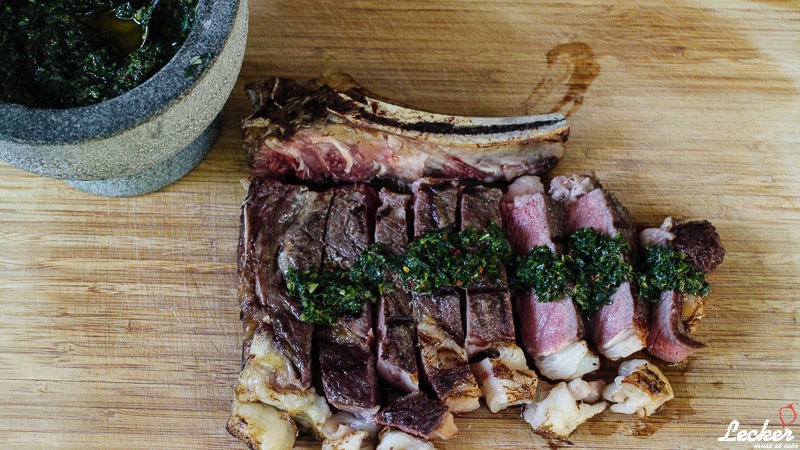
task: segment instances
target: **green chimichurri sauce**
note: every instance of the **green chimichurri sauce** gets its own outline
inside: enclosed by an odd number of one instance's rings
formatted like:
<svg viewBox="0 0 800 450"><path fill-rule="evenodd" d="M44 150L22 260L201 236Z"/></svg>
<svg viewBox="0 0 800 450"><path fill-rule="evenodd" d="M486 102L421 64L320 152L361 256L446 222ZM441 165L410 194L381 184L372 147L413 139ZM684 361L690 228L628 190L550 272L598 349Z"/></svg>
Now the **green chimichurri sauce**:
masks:
<svg viewBox="0 0 800 450"><path fill-rule="evenodd" d="M365 301L374 301L382 294L401 286L417 293L427 293L443 287L465 287L485 277L497 281L506 265L511 288L516 292L533 291L541 302L556 301L569 294L584 315L591 317L602 305L611 304L611 297L623 282L638 283L643 297L657 302L661 290L677 290L701 296L707 295L709 290L703 273L693 269L680 253L666 247L647 247L642 271L637 271L624 259L629 247L621 235L613 239L590 228L580 229L569 237L568 254L556 256L547 246L536 247L525 256L513 256L506 234L494 223L484 232L470 229L459 232L445 231L428 234L411 242L402 255L395 255L380 244L373 244L366 249L352 268L325 267L321 270L301 271L289 270L286 277L289 294L301 300L303 307L302 320L319 324L331 324L338 316L357 313Z"/></svg>
<svg viewBox="0 0 800 450"><path fill-rule="evenodd" d="M697 270L687 262L683 253L672 248L658 245L645 246L644 264L638 278L638 282L642 296L652 302L659 301L661 291L675 290L697 296L704 297L709 293L710 287L705 278L705 273Z"/></svg>
<svg viewBox="0 0 800 450"><path fill-rule="evenodd" d="M45 2L30 0L5 0L0 11L0 52L4 61L0 66L0 101L45 108L64 108L89 105L116 97L136 87L152 76L171 59L186 39L194 24L198 0L142 0L134 1L106 0L52 0Z"/></svg>

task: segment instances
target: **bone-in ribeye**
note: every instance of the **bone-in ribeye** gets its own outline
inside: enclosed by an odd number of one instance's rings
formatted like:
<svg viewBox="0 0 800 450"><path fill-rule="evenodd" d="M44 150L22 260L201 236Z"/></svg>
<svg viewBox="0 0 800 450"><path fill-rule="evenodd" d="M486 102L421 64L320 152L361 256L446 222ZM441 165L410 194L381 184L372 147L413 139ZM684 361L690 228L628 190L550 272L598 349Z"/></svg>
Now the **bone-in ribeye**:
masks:
<svg viewBox="0 0 800 450"><path fill-rule="evenodd" d="M347 76L335 75L305 82L275 77L248 85L246 91L256 110L242 125L253 180L242 209L238 253L239 293L244 331L242 368L227 429L254 449L270 439L286 448L292 445L295 430L312 433L332 448L355 448L374 444L379 426L386 426L386 445L426 445L417 439L449 439L457 433L452 413L474 410L482 396L493 413L510 405L530 403L526 416L542 434L552 421L570 430L606 405L581 406L588 413L566 424L547 415L563 413L552 394L535 396L537 380L516 340L518 330L523 346L545 378L576 380L600 365L585 341L583 320L570 296L545 304L532 292L511 294L504 267L498 280L487 274L471 285L438 289L428 293L412 292L397 274L386 274L394 285L373 304L366 302L359 313L338 318L333 324L315 326L301 320L302 302L288 295L285 279L288 270L326 270L330 265L348 269L373 240L400 255L410 241L437 230L482 229L502 222L516 254L523 255L541 244L561 255L568 234L586 226L611 236L622 235L631 247L627 261L635 262L637 244L629 212L591 176L555 177L548 197L537 178L523 176L547 172L561 159L570 127L559 114L501 118L475 118L426 113L380 101ZM653 355L675 363L702 346L687 335L702 315L703 301L668 290L650 309L631 283L624 283L588 322L589 335L598 351L610 359L619 359L645 347ZM650 230L643 234L681 251L697 269L709 272L720 263L725 252L713 227L707 222L690 222L666 230ZM477 184L515 180L506 190ZM407 192L383 189L379 197L367 181ZM681 314L687 301L696 307L689 319ZM552 391L565 393L568 385L560 382ZM314 188L291 183L314 182Z"/></svg>
<svg viewBox="0 0 800 450"><path fill-rule="evenodd" d="M347 76L336 75L305 82L276 77L247 85L246 91L256 110L243 124L244 141L253 175L274 177L289 176L313 182L339 181L360 182L381 178L410 183L422 177L451 177L484 181L510 180L524 174L542 174L553 168L562 157L569 130L566 120L559 114L502 118L477 118L441 115L413 110L377 100Z"/></svg>

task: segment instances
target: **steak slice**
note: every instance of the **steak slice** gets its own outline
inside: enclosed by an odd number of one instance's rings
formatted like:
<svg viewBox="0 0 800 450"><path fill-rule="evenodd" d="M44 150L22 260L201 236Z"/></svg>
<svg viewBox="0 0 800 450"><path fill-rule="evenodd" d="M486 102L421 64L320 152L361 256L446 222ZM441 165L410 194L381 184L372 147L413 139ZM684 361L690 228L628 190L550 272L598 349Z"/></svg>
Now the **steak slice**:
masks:
<svg viewBox="0 0 800 450"><path fill-rule="evenodd" d="M414 310L417 328L417 336L422 366L426 381L439 399L454 413L471 411L478 408L481 392L470 370L467 354L463 346L464 336L461 320L460 298L455 292L442 292L434 294L414 294Z"/></svg>
<svg viewBox="0 0 800 450"><path fill-rule="evenodd" d="M485 233L493 224L502 229L502 220L500 214L500 200L503 192L497 188L491 188L483 186L461 187L459 206L460 230L474 229ZM501 265L499 277L492 276L487 272L478 280L470 284L467 289L496 289L507 290L508 286L507 273L505 267Z"/></svg>
<svg viewBox="0 0 800 450"><path fill-rule="evenodd" d="M589 350L584 338L584 326L578 310L571 298L567 296L553 302L541 302L533 291L515 293L513 303L517 312L521 339L526 352L532 357L540 373L551 380L577 378L599 368L599 359ZM513 250L520 255L528 254L535 247L546 246L557 255L563 250L563 241L567 234L567 216L563 206L546 195L540 181L534 177L522 177L513 183L504 197L500 208Z"/></svg>
<svg viewBox="0 0 800 450"><path fill-rule="evenodd" d="M381 410L378 414L377 424L398 429L412 435L428 439L448 439L454 436L458 431L454 422L453 416L445 405L438 401L430 398L420 391L417 391L397 399Z"/></svg>
<svg viewBox="0 0 800 450"><path fill-rule="evenodd" d="M411 292L395 279L394 287L382 295L379 302L377 332L378 341L377 352L377 371L382 380L401 392L408 393L419 389L419 372L415 345L416 331L414 323ZM376 214L375 241L385 244L385 248L397 254L401 254L407 245L409 223L406 213L411 199L409 195L394 193L384 189L379 193L382 204Z"/></svg>
<svg viewBox="0 0 800 450"><path fill-rule="evenodd" d="M236 396L229 431L240 438L257 439L255 427L242 427L242 404L249 411L270 411L258 403L267 404L287 413L292 422L304 430L319 434L331 412L326 402L311 386L312 361L311 356L311 340L313 325L299 321L301 305L287 294L284 277L285 271L291 268L302 270L318 267L321 262L322 239L307 239L307 236L324 236L324 224L331 198L330 194L313 192L302 186L293 186L270 180L256 179L251 183L248 196L243 206L240 230L239 253L240 295L244 328L243 359L242 370L235 386ZM263 418L250 417L255 423ZM283 422L280 427L291 428Z"/></svg>
<svg viewBox="0 0 800 450"><path fill-rule="evenodd" d="M465 346L470 359L489 349L495 344L508 343L514 343L516 338L512 305L508 290L495 289L491 290L470 289L466 290L466 340Z"/></svg>
<svg viewBox="0 0 800 450"><path fill-rule="evenodd" d="M287 358L291 361L297 373L296 387L307 389L311 382L311 347L313 331L313 324L301 321L302 305L298 300L289 296L286 288L285 275L287 269L305 270L320 267L322 252L322 241L319 237L324 235L326 218L331 199L331 194L314 192L305 187L288 185L270 180L255 180L251 186L251 195L245 203L243 214L260 216L257 220L258 230L252 227L257 223L248 223L247 229L256 236L251 245L249 239L245 239L243 262L244 268L252 268L253 294L264 314L257 318L249 311L254 308L243 305L243 318L272 323L274 335ZM248 270L240 270L247 277Z"/></svg>
<svg viewBox="0 0 800 450"><path fill-rule="evenodd" d="M451 412L467 412L478 408L481 392L470 370L467 353L464 347L465 337L462 322L460 297L453 289L429 294L413 293L413 303L421 365L426 381L439 399L447 405ZM443 230L454 230L457 224L458 187L454 180L423 179L414 183L414 233L416 237Z"/></svg>
<svg viewBox="0 0 800 450"><path fill-rule="evenodd" d="M698 323L703 313L704 299L674 291L661 291L659 300L651 306L647 344L647 352L662 360L672 363L681 362L696 351L705 347L703 343L696 341L689 336L692 327ZM684 254L687 261L697 270L708 272L712 271L723 261L724 249L713 225L707 221L693 221L675 226L671 217L667 217L659 228L647 228L640 233L640 244L644 247L648 245L670 246ZM684 318L685 306L695 305L688 320ZM687 299L691 301L690 305L685 304Z"/></svg>
<svg viewBox="0 0 800 450"><path fill-rule="evenodd" d="M529 369L522 350L517 347L513 311L505 271L499 281L486 276L467 287L465 292L466 306L466 349L470 358L479 360L470 367L479 384L488 408L495 413L511 405L528 404L534 400L538 379L535 372ZM500 203L502 192L498 189L478 186L461 190L460 226L462 230L472 228L484 233L494 224L501 228Z"/></svg>
<svg viewBox="0 0 800 450"><path fill-rule="evenodd" d="M567 296L553 302L541 302L533 291L514 294L514 304L519 316L520 332L524 348L534 360L541 374L550 379L569 379L579 377L598 368L599 360L589 349L584 339L584 326L578 310L573 301ZM545 246L558 255L562 253L565 247L564 243L569 231L566 211L562 204L545 194L542 184L537 177L522 177L510 185L501 207L504 222L513 250L519 255L528 254L534 247Z"/></svg>
<svg viewBox="0 0 800 450"><path fill-rule="evenodd" d="M333 324L318 326L316 333L322 383L326 398L336 408L366 418L370 417L378 411L378 383L373 349L374 343L372 312L372 304L367 302L358 314L338 318ZM326 226L324 264L348 268L352 266L372 239L377 196L371 188L365 185L347 185L335 189Z"/></svg>
<svg viewBox="0 0 800 450"><path fill-rule="evenodd" d="M631 249L622 253L628 262L632 263L635 259L637 243L634 239L635 228L629 212L612 194L603 190L599 182L590 176L574 175L570 178L558 176L551 181L551 195L560 200L567 210L570 233L587 226L612 238L622 234ZM602 305L590 320L592 338L599 352L611 360L615 360L626 357L646 346L647 332L648 306L631 283L627 282L621 284L611 298L611 304Z"/></svg>
<svg viewBox="0 0 800 450"><path fill-rule="evenodd" d="M498 118L473 118L428 113L398 106L376 99L344 74L334 75L305 82L275 77L246 85L246 92L256 111L242 123L245 147L253 176L283 177L288 175L317 183L332 181L358 182L381 178L409 183L426 176L453 177L485 181L510 180L524 174L541 174L553 168L564 154L570 127L560 114Z"/></svg>
<svg viewBox="0 0 800 450"><path fill-rule="evenodd" d="M428 233L446 230L454 230L457 226L457 215L458 193L457 180L427 178L416 181L412 187L414 195L414 237L419 238Z"/></svg>

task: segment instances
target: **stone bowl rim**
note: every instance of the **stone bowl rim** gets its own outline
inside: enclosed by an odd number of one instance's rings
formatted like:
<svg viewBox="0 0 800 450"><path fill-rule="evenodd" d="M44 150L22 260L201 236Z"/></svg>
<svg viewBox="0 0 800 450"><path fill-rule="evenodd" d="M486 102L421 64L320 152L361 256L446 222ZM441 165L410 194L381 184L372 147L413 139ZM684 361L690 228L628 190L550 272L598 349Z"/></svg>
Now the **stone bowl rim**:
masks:
<svg viewBox="0 0 800 450"><path fill-rule="evenodd" d="M194 27L185 41L170 61L150 78L135 88L117 97L92 105L60 109L54 108L38 108L0 101L0 117L7 117L12 119L0 121L0 145L2 140L31 145L72 145L87 141L106 138L135 127L160 113L176 100L191 90L215 62L217 55L227 40L232 30L237 10L241 5L241 0L199 0ZM187 76L188 61L208 53L212 56ZM136 105L139 109L131 111L130 105Z"/></svg>

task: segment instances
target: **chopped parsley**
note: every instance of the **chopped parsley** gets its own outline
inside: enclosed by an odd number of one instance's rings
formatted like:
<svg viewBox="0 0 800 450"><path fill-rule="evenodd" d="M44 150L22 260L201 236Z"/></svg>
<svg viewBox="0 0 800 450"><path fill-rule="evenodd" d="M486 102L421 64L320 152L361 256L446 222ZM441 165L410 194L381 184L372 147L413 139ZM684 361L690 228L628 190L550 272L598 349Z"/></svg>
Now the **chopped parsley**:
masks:
<svg viewBox="0 0 800 450"><path fill-rule="evenodd" d="M44 2L32 0L4 0L0 10L0 52L3 56L3 62L0 66L0 101L45 108L66 108L94 104L120 95L141 84L152 76L172 58L186 39L194 24L198 0L53 0Z"/></svg>
<svg viewBox="0 0 800 450"><path fill-rule="evenodd" d="M349 269L326 267L321 270L299 271L291 269L285 274L289 295L300 299L303 306L302 320L318 324L330 324L339 316L358 313L364 301L374 301L382 294L395 288L395 283L401 283L416 292L428 293L437 288L466 286L486 276L496 279L501 276L503 264L510 258L511 248L505 234L499 226L493 224L485 233L471 228L460 232L445 231L428 234L410 243L403 255L395 255L379 243L372 244L360 255L358 261Z"/></svg>
<svg viewBox="0 0 800 450"><path fill-rule="evenodd" d="M511 271L510 282L513 290L518 291L532 290L537 296L539 302L547 302L556 301L563 297L567 292L572 279L572 275L563 255L557 256L548 246L539 246L533 248L529 254L515 258Z"/></svg>
<svg viewBox="0 0 800 450"><path fill-rule="evenodd" d="M288 271L286 278L289 294L301 300L303 307L302 320L319 324L331 324L340 316L359 312L365 301L374 301L381 295L401 285L414 292L427 293L446 287L465 287L486 277L498 281L504 266L508 267L510 286L516 291L532 290L542 302L557 301L565 295L570 295L583 314L590 317L603 305L611 304L611 297L623 282L637 282L644 297L651 301L657 301L662 290L677 290L700 296L708 295L709 286L703 273L693 269L682 254L668 247L647 246L643 270L639 273L624 259L630 247L621 235L613 238L589 228L580 229L569 237L569 252L565 255L557 255L545 246L536 247L527 255L513 257L508 239L500 227L493 224L485 232L469 229L460 232L446 231L430 233L411 242L403 254L397 256L380 243L369 245L351 269L326 267L319 271Z"/></svg>
<svg viewBox="0 0 800 450"><path fill-rule="evenodd" d="M633 267L625 261L623 252L629 250L629 245L621 235L611 238L602 233L589 228L582 228L569 237L569 253L566 258L566 263L573 277L574 284L571 291L571 296L581 311L588 316L593 315L600 307L611 303L611 297L622 283L635 280Z"/></svg>
<svg viewBox="0 0 800 450"><path fill-rule="evenodd" d="M672 248L658 245L645 246L644 264L638 278L640 293L648 300L654 302L660 300L660 292L675 290L697 296L704 297L708 295L710 287L705 278L704 272L697 270L687 261L683 253Z"/></svg>
<svg viewBox="0 0 800 450"><path fill-rule="evenodd" d="M405 283L414 291L424 293L443 287L465 287L485 276L497 282L502 273L503 265L511 256L511 249L507 237L500 227L492 223L484 233L474 229L467 229L459 232L445 231L430 233L411 242L402 258L399 274Z"/></svg>

